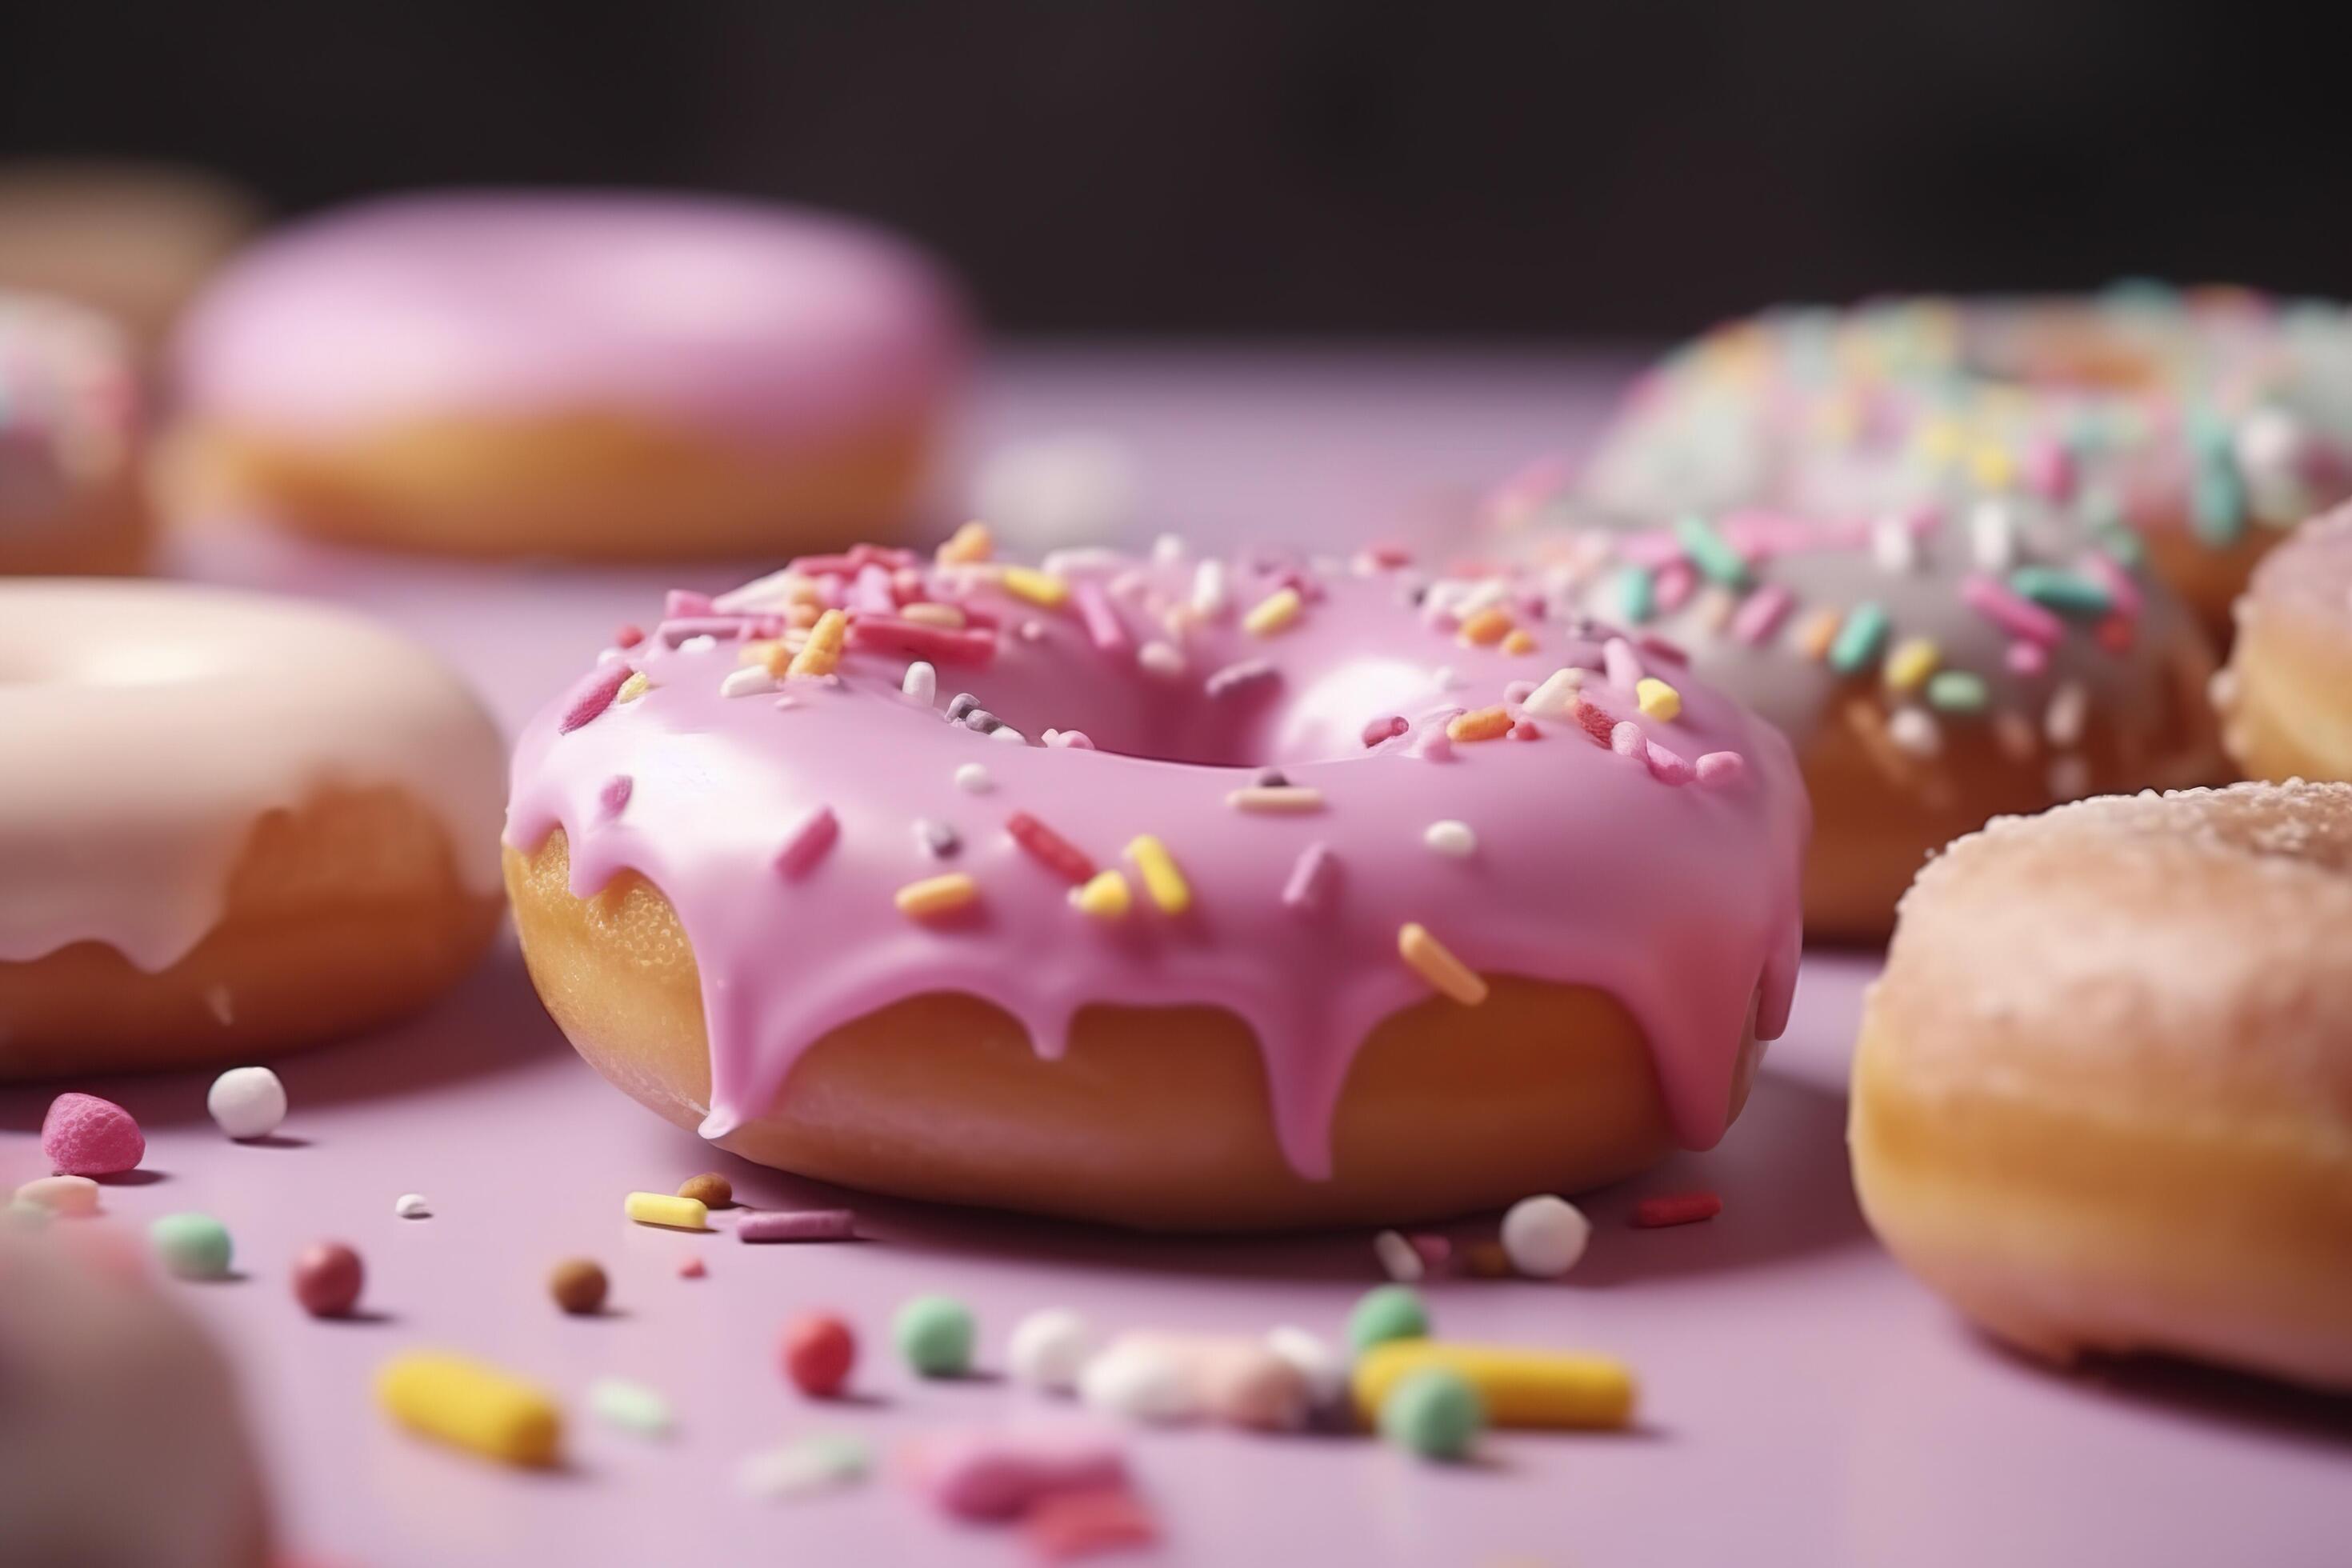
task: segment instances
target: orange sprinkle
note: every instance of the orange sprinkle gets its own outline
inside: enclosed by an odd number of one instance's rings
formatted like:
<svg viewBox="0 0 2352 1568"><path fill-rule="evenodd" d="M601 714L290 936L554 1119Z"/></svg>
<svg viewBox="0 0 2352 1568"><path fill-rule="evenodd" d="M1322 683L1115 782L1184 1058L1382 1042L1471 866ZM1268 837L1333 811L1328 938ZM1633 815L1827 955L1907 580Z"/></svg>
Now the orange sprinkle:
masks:
<svg viewBox="0 0 2352 1568"><path fill-rule="evenodd" d="M1070 584L1061 577L1032 568L1013 566L1004 569L1001 581L1006 591L1030 604L1047 609L1058 608L1067 602L1071 594Z"/></svg>
<svg viewBox="0 0 2352 1568"><path fill-rule="evenodd" d="M900 913L915 919L931 919L958 912L976 902L981 893L976 880L968 874L951 873L913 882L901 887L893 897Z"/></svg>
<svg viewBox="0 0 2352 1568"><path fill-rule="evenodd" d="M993 543L992 531L984 522L976 520L964 522L936 552L936 560L944 564L969 563L988 561L992 553Z"/></svg>
<svg viewBox="0 0 2352 1568"><path fill-rule="evenodd" d="M1533 634L1524 627L1516 627L1502 640L1501 648L1505 653L1512 655L1523 655L1536 651L1538 645L1537 639Z"/></svg>
<svg viewBox="0 0 2352 1568"><path fill-rule="evenodd" d="M1806 617L1796 628L1793 640L1798 648L1805 657L1818 661L1824 659L1841 625L1841 617L1836 610L1824 608Z"/></svg>
<svg viewBox="0 0 2352 1568"><path fill-rule="evenodd" d="M1498 642L1515 627L1515 622L1507 610L1499 605L1490 605L1476 612L1462 623L1458 634L1459 639L1464 646L1488 646Z"/></svg>
<svg viewBox="0 0 2352 1568"><path fill-rule="evenodd" d="M1464 1005L1477 1005L1487 998L1489 988L1485 979L1464 963L1418 922L1408 922L1400 928L1398 947L1401 957L1434 989Z"/></svg>
<svg viewBox="0 0 2352 1568"><path fill-rule="evenodd" d="M814 678L834 673L838 665L847 626L847 615L841 610L832 609L824 612L811 630L807 640L787 667L786 675L792 678Z"/></svg>
<svg viewBox="0 0 2352 1568"><path fill-rule="evenodd" d="M1241 811L1265 813L1302 813L1321 811L1325 799L1319 790L1296 785L1260 785L1234 790L1226 797L1229 805Z"/></svg>
<svg viewBox="0 0 2352 1568"><path fill-rule="evenodd" d="M919 602L902 605L898 612L900 617L910 622L948 629L962 629L968 622L962 608L950 604L933 602Z"/></svg>
<svg viewBox="0 0 2352 1568"><path fill-rule="evenodd" d="M822 607L814 602L793 603L786 611L786 623L793 628L804 630L813 626L820 616Z"/></svg>
<svg viewBox="0 0 2352 1568"><path fill-rule="evenodd" d="M1449 721L1446 732L1449 739L1457 742L1477 742L1498 738L1508 733L1513 721L1507 707L1497 705L1456 715Z"/></svg>

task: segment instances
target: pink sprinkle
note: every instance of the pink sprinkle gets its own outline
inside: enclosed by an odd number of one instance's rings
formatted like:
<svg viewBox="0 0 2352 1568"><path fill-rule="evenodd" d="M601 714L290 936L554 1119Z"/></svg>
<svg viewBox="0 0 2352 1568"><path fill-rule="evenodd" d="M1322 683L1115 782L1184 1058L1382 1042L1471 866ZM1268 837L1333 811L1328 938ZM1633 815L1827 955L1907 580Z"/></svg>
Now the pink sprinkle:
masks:
<svg viewBox="0 0 2352 1568"><path fill-rule="evenodd" d="M1531 741L1542 738L1543 731L1533 719L1520 718L1515 721L1510 731L1510 738L1521 741Z"/></svg>
<svg viewBox="0 0 2352 1568"><path fill-rule="evenodd" d="M1160 1534L1157 1521L1148 1507L1123 1486L1060 1493L1039 1500L1024 1516L1022 1528L1034 1556L1049 1567L1111 1552L1156 1544Z"/></svg>
<svg viewBox="0 0 2352 1568"><path fill-rule="evenodd" d="M146 1143L136 1120L119 1104L87 1093L68 1092L57 1096L48 1109L42 1123L41 1146L54 1171L60 1174L91 1177L117 1174L135 1168L143 1157Z"/></svg>
<svg viewBox="0 0 2352 1568"><path fill-rule="evenodd" d="M2116 611L2127 617L2138 616L2143 608L2144 597L2138 585L2126 571L2103 551L2093 550L2085 553L2082 564L2084 573L2097 580L2109 594Z"/></svg>
<svg viewBox="0 0 2352 1568"><path fill-rule="evenodd" d="M1733 634L1745 643L1759 644L1769 637L1784 618L1793 604L1793 596L1787 588L1778 584L1769 584L1756 589L1740 603L1730 622Z"/></svg>
<svg viewBox="0 0 2352 1568"><path fill-rule="evenodd" d="M1047 743L1052 746L1071 749L1091 750L1096 749L1095 744L1084 731L1073 730L1047 731Z"/></svg>
<svg viewBox="0 0 2352 1568"><path fill-rule="evenodd" d="M646 634L641 627L634 624L624 624L617 630L614 637L614 645L621 649L634 648L644 641Z"/></svg>
<svg viewBox="0 0 2352 1568"><path fill-rule="evenodd" d="M1361 732L1362 744L1369 748L1407 732L1411 726L1405 719L1399 715L1385 715L1368 721Z"/></svg>
<svg viewBox="0 0 2352 1568"><path fill-rule="evenodd" d="M1377 542L1365 548L1363 554L1375 564L1384 569L1395 569L1410 564L1413 558L1413 552L1407 546L1393 542Z"/></svg>
<svg viewBox="0 0 2352 1568"><path fill-rule="evenodd" d="M2053 645L2063 639L2064 626L2053 613L2021 597L1988 574L1978 573L1964 578L1959 589L1963 601L1988 620L2013 635L2047 645Z"/></svg>
<svg viewBox="0 0 2352 1568"><path fill-rule="evenodd" d="M1732 789L1744 782L1747 769L1743 755L1735 752L1718 751L1702 754L1697 760L1696 767L1697 782L1705 787L1718 789Z"/></svg>
<svg viewBox="0 0 2352 1568"><path fill-rule="evenodd" d="M730 641L749 636L771 637L782 635L784 624L779 616L716 615L663 620L657 631L662 642L673 647L696 636L708 636Z"/></svg>
<svg viewBox="0 0 2352 1568"><path fill-rule="evenodd" d="M925 1434L907 1449L911 1476L939 1509L956 1518L988 1521L1017 1519L1053 1496L1124 1487L1127 1473L1123 1453L1114 1438L1087 1426L1067 1424Z"/></svg>
<svg viewBox="0 0 2352 1568"><path fill-rule="evenodd" d="M1638 651L1675 664L1687 666L1689 659L1686 651L1679 645L1664 637L1650 633L1643 633L1635 640Z"/></svg>
<svg viewBox="0 0 2352 1568"><path fill-rule="evenodd" d="M1421 1258L1425 1268L1432 1272L1442 1270L1451 1260L1453 1250L1452 1241L1444 1235L1430 1232L1410 1233L1405 1238L1415 1253Z"/></svg>
<svg viewBox="0 0 2352 1568"><path fill-rule="evenodd" d="M2030 490L2053 502L2063 504L2070 499L2074 486L2074 468L2070 453L2061 442L2047 437L2035 438L2029 446L2024 458L2024 475Z"/></svg>
<svg viewBox="0 0 2352 1568"><path fill-rule="evenodd" d="M2049 663L2048 650L2039 644L2024 641L2011 642L2007 650L2005 663L2013 673L2027 677L2038 676L2047 670Z"/></svg>
<svg viewBox="0 0 2352 1568"><path fill-rule="evenodd" d="M1326 909L1336 888L1339 868L1339 861L1325 844L1317 841L1301 853L1283 890L1282 900L1286 907L1303 913L1317 913Z"/></svg>
<svg viewBox="0 0 2352 1568"><path fill-rule="evenodd" d="M793 1211L768 1211L748 1215L735 1226L739 1240L747 1243L832 1241L855 1238L856 1215L847 1209Z"/></svg>
<svg viewBox="0 0 2352 1568"><path fill-rule="evenodd" d="M1451 759L1454 753L1454 744L1446 732L1448 719L1440 719L1424 725L1415 735L1409 750L1411 755L1425 761L1444 761Z"/></svg>
<svg viewBox="0 0 2352 1568"><path fill-rule="evenodd" d="M606 781L598 793L603 819L609 821L617 817L627 805L633 793L633 779L629 774L616 774Z"/></svg>
<svg viewBox="0 0 2352 1568"><path fill-rule="evenodd" d="M1722 1200L1714 1191L1702 1191L1647 1197L1638 1201L1632 1215L1632 1224L1637 1227L1651 1228L1684 1225L1710 1219L1722 1212Z"/></svg>
<svg viewBox="0 0 2352 1568"><path fill-rule="evenodd" d="M1077 584L1073 592L1073 598L1082 622L1096 648L1106 653L1119 653L1127 650L1130 640L1124 626L1099 584L1088 579Z"/></svg>
<svg viewBox="0 0 2352 1568"><path fill-rule="evenodd" d="M1692 764L1679 754L1654 742L1647 744L1645 760L1653 777L1666 784L1679 786L1690 784L1695 776L1695 770Z"/></svg>
<svg viewBox="0 0 2352 1568"><path fill-rule="evenodd" d="M665 619L711 616L715 611L715 603L709 595L691 591L672 589L665 596Z"/></svg>
<svg viewBox="0 0 2352 1568"><path fill-rule="evenodd" d="M1696 574L1686 562L1676 560L1659 569L1654 577L1653 591L1656 607L1663 612L1672 612L1686 602L1696 584Z"/></svg>
<svg viewBox="0 0 2352 1568"><path fill-rule="evenodd" d="M1611 637L1603 645L1603 663L1606 678L1613 684L1628 690L1633 690L1646 675L1646 670L1630 643L1622 637Z"/></svg>
<svg viewBox="0 0 2352 1568"><path fill-rule="evenodd" d="M1617 754L1646 761L1645 739L1638 725L1630 721L1621 721L1612 727L1611 733L1611 747Z"/></svg>
<svg viewBox="0 0 2352 1568"><path fill-rule="evenodd" d="M682 1259L677 1268L678 1276L687 1279L700 1279L707 1275L707 1268L699 1257L690 1255Z"/></svg>
<svg viewBox="0 0 2352 1568"><path fill-rule="evenodd" d="M802 877L824 855L837 837L839 824L830 805L819 805L799 819L789 832L775 861L778 871L789 878Z"/></svg>
<svg viewBox="0 0 2352 1568"><path fill-rule="evenodd" d="M593 721L609 707L622 686L635 671L624 661L614 660L600 667L576 686L567 701L563 716L559 724L559 733L569 733Z"/></svg>
<svg viewBox="0 0 2352 1568"><path fill-rule="evenodd" d="M878 563L869 563L859 569L854 581L850 596L850 607L859 611L887 616L895 614L898 607L898 598L893 589L892 575L889 569Z"/></svg>

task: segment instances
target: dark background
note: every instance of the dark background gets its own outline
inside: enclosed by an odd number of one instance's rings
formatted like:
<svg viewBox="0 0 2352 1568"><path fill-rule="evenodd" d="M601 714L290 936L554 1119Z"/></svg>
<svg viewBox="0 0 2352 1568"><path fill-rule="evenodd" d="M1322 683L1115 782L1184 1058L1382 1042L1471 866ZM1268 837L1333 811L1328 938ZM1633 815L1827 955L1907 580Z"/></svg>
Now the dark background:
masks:
<svg viewBox="0 0 2352 1568"><path fill-rule="evenodd" d="M2240 280L2293 291L2352 294L2352 121L2340 5L2290 11L2079 0L1952 0L1832 5L1650 3L1393 8L1364 5L718 4L528 8L398 5L27 5L0 0L0 152L167 154L238 175L284 212L403 185L506 182L666 184L787 195L868 214L912 230L961 266L997 325L1045 331L1585 336L1673 333L1776 298L1837 299L1889 288L2086 287L2120 274Z"/></svg>

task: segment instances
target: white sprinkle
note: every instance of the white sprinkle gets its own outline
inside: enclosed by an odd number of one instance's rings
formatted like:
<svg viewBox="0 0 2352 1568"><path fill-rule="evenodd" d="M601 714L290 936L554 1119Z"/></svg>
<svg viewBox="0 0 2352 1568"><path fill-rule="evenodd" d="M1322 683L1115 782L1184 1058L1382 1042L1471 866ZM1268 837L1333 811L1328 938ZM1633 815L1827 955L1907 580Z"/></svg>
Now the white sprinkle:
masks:
<svg viewBox="0 0 2352 1568"><path fill-rule="evenodd" d="M1496 575L1479 580L1468 585L1454 605L1456 615L1465 619L1480 610L1502 603L1510 592L1510 584L1506 578Z"/></svg>
<svg viewBox="0 0 2352 1568"><path fill-rule="evenodd" d="M674 1422L668 1403L654 1389L625 1378L605 1376L592 1382L588 1393L589 1408L598 1418L639 1436L657 1438L668 1436Z"/></svg>
<svg viewBox="0 0 2352 1568"><path fill-rule="evenodd" d="M1029 1388L1055 1393L1074 1392L1094 1347L1086 1320L1068 1309L1053 1308L1031 1311L1017 1322L1007 1343L1006 1368L1014 1382Z"/></svg>
<svg viewBox="0 0 2352 1568"><path fill-rule="evenodd" d="M718 646L716 637L709 634L699 634L684 638L677 647L681 654L694 654L707 651Z"/></svg>
<svg viewBox="0 0 2352 1568"><path fill-rule="evenodd" d="M207 1092L207 1111L228 1137L241 1142L264 1137L275 1131L288 1114L288 1096L282 1082L270 1068L255 1066L229 1069L217 1077Z"/></svg>
<svg viewBox="0 0 2352 1568"><path fill-rule="evenodd" d="M1186 663L1181 652L1165 641L1153 640L1144 644L1138 651L1138 661L1141 668L1152 674L1165 678L1180 677L1185 672Z"/></svg>
<svg viewBox="0 0 2352 1568"><path fill-rule="evenodd" d="M627 657L627 651L617 647L607 647L599 651L596 657L596 663L603 664L613 662Z"/></svg>
<svg viewBox="0 0 2352 1568"><path fill-rule="evenodd" d="M1528 714L1541 718L1565 717L1574 710L1580 688L1588 673L1582 668L1570 666L1558 669L1533 690L1525 700L1523 708Z"/></svg>
<svg viewBox="0 0 2352 1568"><path fill-rule="evenodd" d="M944 858L956 853L961 844L960 837L950 825L931 819L918 819L913 826L918 841L932 856Z"/></svg>
<svg viewBox="0 0 2352 1568"><path fill-rule="evenodd" d="M1969 533L1974 559L1979 567L1991 572L2006 571L2013 563L2015 555L2015 525L2008 507L2003 502L1990 499L1979 502L1969 515Z"/></svg>
<svg viewBox="0 0 2352 1568"><path fill-rule="evenodd" d="M1192 609L1205 618L1214 618L1224 613L1230 601L1226 566L1221 560L1211 559L1201 562L1195 569L1192 595Z"/></svg>
<svg viewBox="0 0 2352 1568"><path fill-rule="evenodd" d="M1520 1200L1507 1212L1500 1227L1500 1242L1515 1270L1530 1278L1551 1279L1565 1275L1582 1258L1593 1230L1588 1218L1573 1205L1557 1195L1540 1194Z"/></svg>
<svg viewBox="0 0 2352 1568"><path fill-rule="evenodd" d="M810 1437L776 1448L754 1453L739 1461L735 1473L736 1487L745 1495L766 1500L795 1499L839 1489L863 1481L871 1467L870 1451L862 1440L842 1435Z"/></svg>
<svg viewBox="0 0 2352 1568"><path fill-rule="evenodd" d="M1881 519L1873 524L1871 542L1874 561L1881 571L1890 574L1905 574L1913 570L1917 563L1916 541L1906 521L1898 516Z"/></svg>
<svg viewBox="0 0 2352 1568"><path fill-rule="evenodd" d="M1100 545L1060 547L1045 553L1038 569L1049 576L1068 578L1086 574L1115 573L1127 566L1129 557L1118 551Z"/></svg>
<svg viewBox="0 0 2352 1568"><path fill-rule="evenodd" d="M1434 852L1453 858L1466 858L1475 852L1477 845L1475 835L1466 824L1454 819L1444 819L1431 824L1424 831L1423 841L1426 847Z"/></svg>
<svg viewBox="0 0 2352 1568"><path fill-rule="evenodd" d="M1152 558L1157 564L1171 565L1181 561L1187 553L1187 548L1182 536L1164 531L1156 538L1152 549Z"/></svg>
<svg viewBox="0 0 2352 1568"><path fill-rule="evenodd" d="M1034 642L1042 639L1045 635L1045 627L1042 622L1033 617L1021 622L1017 629L1017 635L1024 641Z"/></svg>
<svg viewBox="0 0 2352 1568"><path fill-rule="evenodd" d="M431 1211L427 1199L422 1194L409 1193L399 1195L395 1202L394 1210L396 1216L405 1219L429 1217Z"/></svg>
<svg viewBox="0 0 2352 1568"><path fill-rule="evenodd" d="M1008 725L1000 724L988 732L992 740L1019 745L1026 745L1026 737L1020 731Z"/></svg>
<svg viewBox="0 0 2352 1568"><path fill-rule="evenodd" d="M902 694L926 706L930 706L936 701L937 676L935 668L927 661L916 660L909 663L902 679Z"/></svg>
<svg viewBox="0 0 2352 1568"><path fill-rule="evenodd" d="M1454 668L1449 665L1441 665L1431 671L1431 679L1437 690L1444 691L1454 689L1465 684Z"/></svg>
<svg viewBox="0 0 2352 1568"><path fill-rule="evenodd" d="M1916 757L1933 757L1941 751L1941 728L1926 710L1915 707L1903 707L1891 715L1887 728L1888 738L1903 752Z"/></svg>
<svg viewBox="0 0 2352 1568"><path fill-rule="evenodd" d="M775 689L777 683L768 670L759 665L747 665L730 671L721 681L719 689L722 697L734 698L764 693Z"/></svg>
<svg viewBox="0 0 2352 1568"><path fill-rule="evenodd" d="M712 606L722 614L734 614L777 608L790 603L811 581L789 566L776 571L716 597Z"/></svg>
<svg viewBox="0 0 2352 1568"><path fill-rule="evenodd" d="M2070 681L2060 686L2053 695L2044 715L2043 734L2053 746L2063 749L2074 748L2082 739L2086 721L2089 700L2087 690L2078 682Z"/></svg>
<svg viewBox="0 0 2352 1568"><path fill-rule="evenodd" d="M1311 1404L1319 1408L1337 1405L1348 1392L1349 1365L1326 1341L1307 1330L1293 1325L1282 1325L1271 1331L1266 1337L1267 1347L1301 1374L1308 1387Z"/></svg>
<svg viewBox="0 0 2352 1568"><path fill-rule="evenodd" d="M1373 1238L1373 1247L1376 1258L1386 1275L1392 1281L1408 1284L1419 1282L1426 1273L1425 1266L1420 1255L1402 1235L1392 1229L1379 1232Z"/></svg>
<svg viewBox="0 0 2352 1568"><path fill-rule="evenodd" d="M1087 1362L1079 1376L1078 1390L1082 1401L1091 1408L1135 1421L1170 1424L1194 1416L1198 1409L1192 1381L1181 1361L1165 1347L1125 1340Z"/></svg>
<svg viewBox="0 0 2352 1568"><path fill-rule="evenodd" d="M986 768L977 763L968 763L959 766L953 776L956 786L967 793L977 795L988 794L993 787L993 779Z"/></svg>

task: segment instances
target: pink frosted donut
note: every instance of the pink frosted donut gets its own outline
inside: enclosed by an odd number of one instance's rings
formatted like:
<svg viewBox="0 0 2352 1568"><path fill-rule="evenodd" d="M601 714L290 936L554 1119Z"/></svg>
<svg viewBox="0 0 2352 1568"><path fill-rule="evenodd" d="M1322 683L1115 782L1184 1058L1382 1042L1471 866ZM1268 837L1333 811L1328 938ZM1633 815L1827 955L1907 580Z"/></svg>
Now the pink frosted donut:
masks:
<svg viewBox="0 0 2352 1568"><path fill-rule="evenodd" d="M331 1038L422 1005L466 972L488 943L499 910L495 837L503 744L485 712L455 676L422 650L357 616L298 602L173 584L0 583L0 731L10 738L0 797L0 1080L91 1070L172 1066Z"/></svg>
<svg viewBox="0 0 2352 1568"><path fill-rule="evenodd" d="M175 359L186 415L181 506L243 506L316 534L465 553L622 557L775 552L901 526L965 359L966 328L956 292L937 267L901 240L850 220L802 209L717 198L513 193L410 196L362 205L297 226L249 250L200 300L182 332Z"/></svg>
<svg viewBox="0 0 2352 1568"><path fill-rule="evenodd" d="M632 1095L739 1154L800 1173L898 1193L1160 1226L1247 1226L1435 1215L1621 1177L1679 1145L1711 1146L1742 1102L1757 1047L1784 1024L1800 934L1796 881L1810 816L1785 742L1749 713L1693 680L1673 650L1549 617L1522 578L1421 584L1394 563L1193 559L1172 541L1149 561L1073 552L1035 569L988 562L970 530L931 562L874 546L793 565L710 603L677 595L654 636L607 658L529 726L513 764L508 877L533 980L580 1051Z"/></svg>

